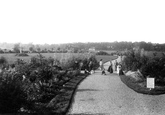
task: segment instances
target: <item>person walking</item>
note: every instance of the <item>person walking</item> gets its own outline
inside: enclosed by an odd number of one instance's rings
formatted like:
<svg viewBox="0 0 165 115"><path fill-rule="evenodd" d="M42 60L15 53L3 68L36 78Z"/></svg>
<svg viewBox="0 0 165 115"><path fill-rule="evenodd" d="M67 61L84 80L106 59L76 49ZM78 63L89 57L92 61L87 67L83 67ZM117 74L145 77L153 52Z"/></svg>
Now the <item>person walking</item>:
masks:
<svg viewBox="0 0 165 115"><path fill-rule="evenodd" d="M124 73L122 69L122 64L120 62L117 67L117 74L120 75L124 75Z"/></svg>
<svg viewBox="0 0 165 115"><path fill-rule="evenodd" d="M99 64L100 68L101 72L103 69L103 63L101 58L100 60Z"/></svg>
<svg viewBox="0 0 165 115"><path fill-rule="evenodd" d="M99 66L100 64L100 68L102 72L101 74L104 75L106 75L105 69L103 65L102 59L100 59Z"/></svg>
<svg viewBox="0 0 165 115"><path fill-rule="evenodd" d="M114 64L115 68L115 71L117 71L117 69L118 63L116 59Z"/></svg>
<svg viewBox="0 0 165 115"><path fill-rule="evenodd" d="M109 73L113 73L113 70L112 65L113 67L111 60L110 62L110 66L109 64L108 71Z"/></svg>

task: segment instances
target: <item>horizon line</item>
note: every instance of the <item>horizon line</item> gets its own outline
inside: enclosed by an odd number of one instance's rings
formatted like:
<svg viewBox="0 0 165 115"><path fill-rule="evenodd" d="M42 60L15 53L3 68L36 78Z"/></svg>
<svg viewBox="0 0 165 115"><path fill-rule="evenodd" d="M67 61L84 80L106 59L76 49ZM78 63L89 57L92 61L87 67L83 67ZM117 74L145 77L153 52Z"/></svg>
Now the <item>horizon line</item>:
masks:
<svg viewBox="0 0 165 115"><path fill-rule="evenodd" d="M0 44L6 44L4 43L11 44L27 44L40 45L46 45L44 44L52 45L56 45L69 44L74 44L83 43L85 44L90 43L113 43L118 42L119 43L124 42L131 43L129 42L134 43L141 43L142 42L154 44L165 44L165 43L157 43L153 42L141 41L115 41L109 42L103 41L105 42L75 42L61 43L36 43L30 42L26 43L18 42L0 42Z"/></svg>

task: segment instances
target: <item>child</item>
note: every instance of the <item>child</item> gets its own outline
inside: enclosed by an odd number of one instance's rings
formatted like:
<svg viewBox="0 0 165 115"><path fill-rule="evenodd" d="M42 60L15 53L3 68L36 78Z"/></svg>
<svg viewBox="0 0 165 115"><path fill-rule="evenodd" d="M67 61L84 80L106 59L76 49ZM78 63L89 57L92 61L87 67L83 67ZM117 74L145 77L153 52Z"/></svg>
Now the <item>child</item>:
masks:
<svg viewBox="0 0 165 115"><path fill-rule="evenodd" d="M85 74L89 74L89 72L86 68L84 71Z"/></svg>
<svg viewBox="0 0 165 115"><path fill-rule="evenodd" d="M102 71L102 75L106 75L105 68L103 68Z"/></svg>

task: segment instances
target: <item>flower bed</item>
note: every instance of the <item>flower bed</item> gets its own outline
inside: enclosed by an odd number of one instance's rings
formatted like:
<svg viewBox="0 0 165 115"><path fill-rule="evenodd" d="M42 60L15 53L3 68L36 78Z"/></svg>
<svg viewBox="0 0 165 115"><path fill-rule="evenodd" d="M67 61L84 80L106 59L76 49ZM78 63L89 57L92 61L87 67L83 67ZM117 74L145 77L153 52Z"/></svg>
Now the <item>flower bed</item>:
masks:
<svg viewBox="0 0 165 115"><path fill-rule="evenodd" d="M139 93L154 95L164 94L165 92L165 57L159 57L153 56L155 57L149 57L143 54L143 50L138 49L134 49L136 50L127 51L125 57L122 63L123 67L122 69L126 72L132 71L139 72L141 75L141 77L135 74L134 76L128 75L130 74L120 75L121 80L124 83L129 87L135 91ZM150 90L149 88L146 88L146 80L149 76L150 79L150 77L155 78L155 88ZM140 77L141 81L140 81L136 79L139 79Z"/></svg>
<svg viewBox="0 0 165 115"><path fill-rule="evenodd" d="M23 114L51 114L53 113L58 114L62 114L66 113L67 109L68 109L75 89L80 82L81 81L88 75L84 74L81 74L79 68L73 64L79 58L70 58L69 62L74 62L72 63L67 64L66 62L67 66L63 63L59 62L58 65L54 65L55 60L51 58L47 59L41 55L38 56L40 57L36 57L32 58L30 62L26 62L23 60L18 60L15 64L14 70L9 67L8 69L4 69L0 74L0 102L1 100L0 107L0 114L12 113ZM62 67L60 67L60 63L61 65ZM91 58L94 59L94 57ZM65 66L65 69L63 68Z"/></svg>
<svg viewBox="0 0 165 115"><path fill-rule="evenodd" d="M130 88L137 92L138 93L146 94L151 95L156 95L165 94L165 86L155 86L155 88L150 90L150 89L146 87L146 80L141 82L138 82L134 79L129 76L124 75L120 75L120 77L121 81L125 84Z"/></svg>

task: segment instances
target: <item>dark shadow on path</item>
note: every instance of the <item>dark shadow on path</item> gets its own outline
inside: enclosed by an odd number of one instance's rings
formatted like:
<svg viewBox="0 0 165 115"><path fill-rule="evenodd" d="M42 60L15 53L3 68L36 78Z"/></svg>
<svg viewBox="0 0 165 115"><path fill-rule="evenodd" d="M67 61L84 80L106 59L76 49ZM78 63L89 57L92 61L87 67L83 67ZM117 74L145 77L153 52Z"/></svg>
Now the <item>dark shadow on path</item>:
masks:
<svg viewBox="0 0 165 115"><path fill-rule="evenodd" d="M90 91L98 91L100 90L92 89L78 89L77 92Z"/></svg>
<svg viewBox="0 0 165 115"><path fill-rule="evenodd" d="M101 113L91 114L79 113L77 114L67 114L70 115L108 115L105 113Z"/></svg>

